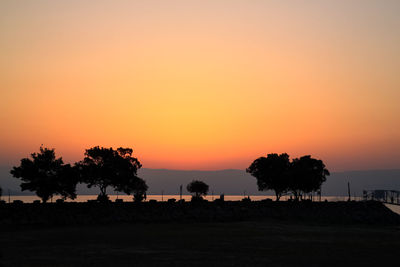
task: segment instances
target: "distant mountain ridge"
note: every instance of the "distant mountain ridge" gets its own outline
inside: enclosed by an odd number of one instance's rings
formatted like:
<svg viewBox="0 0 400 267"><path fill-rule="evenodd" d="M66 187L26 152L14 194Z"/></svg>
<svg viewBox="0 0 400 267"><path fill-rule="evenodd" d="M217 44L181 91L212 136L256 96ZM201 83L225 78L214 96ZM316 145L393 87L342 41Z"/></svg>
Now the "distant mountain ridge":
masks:
<svg viewBox="0 0 400 267"><path fill-rule="evenodd" d="M269 195L273 192L261 192L257 190L256 179L243 170L231 169L210 171L192 170L147 169L139 169L138 176L146 180L149 187L148 194L179 194L179 186L183 184L183 193L187 195L186 186L190 181L196 179L201 180L210 185L210 193L232 195ZM350 182L352 195L361 196L362 190L379 189L383 189L400 190L400 169L393 169L389 170L374 170L334 172L328 177L327 182L323 184L322 191L322 195L343 196L347 195L347 182ZM19 186L20 180L13 178L9 172L12 167L4 166L0 166L0 185L3 189L3 194L6 195L9 189L12 195L29 195L33 193L27 192L21 192ZM81 183L78 187L78 194L98 194L98 188L93 188L89 189ZM113 195L113 191L109 188L108 193Z"/></svg>

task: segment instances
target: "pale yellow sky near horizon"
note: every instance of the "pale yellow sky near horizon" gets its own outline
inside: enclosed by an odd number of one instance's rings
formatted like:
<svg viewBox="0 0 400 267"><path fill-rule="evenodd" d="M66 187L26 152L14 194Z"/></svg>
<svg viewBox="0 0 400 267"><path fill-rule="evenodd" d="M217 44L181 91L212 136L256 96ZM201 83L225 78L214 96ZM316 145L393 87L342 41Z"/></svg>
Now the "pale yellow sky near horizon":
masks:
<svg viewBox="0 0 400 267"><path fill-rule="evenodd" d="M400 1L135 1L0 1L0 165L13 164L37 150L41 144L52 148L68 162L81 160L85 148L96 146L130 146L146 168L192 169L207 169L246 168L256 157L274 152L286 152L293 157L309 154L324 160L330 170L399 168L400 161Z"/></svg>

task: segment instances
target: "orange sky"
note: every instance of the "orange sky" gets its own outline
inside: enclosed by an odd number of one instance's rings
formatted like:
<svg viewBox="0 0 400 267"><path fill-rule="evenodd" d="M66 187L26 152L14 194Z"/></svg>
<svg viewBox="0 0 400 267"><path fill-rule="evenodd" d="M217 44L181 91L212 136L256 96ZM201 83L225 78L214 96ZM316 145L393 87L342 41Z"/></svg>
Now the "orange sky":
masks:
<svg viewBox="0 0 400 267"><path fill-rule="evenodd" d="M132 1L12 1L0 1L0 164L14 164L19 159L38 149L41 144L52 148L68 162L80 160L85 149L95 145L132 147L146 168L205 169L246 168L256 157L273 152L286 152L295 157L308 154L324 159L330 171L400 167L400 1Z"/></svg>

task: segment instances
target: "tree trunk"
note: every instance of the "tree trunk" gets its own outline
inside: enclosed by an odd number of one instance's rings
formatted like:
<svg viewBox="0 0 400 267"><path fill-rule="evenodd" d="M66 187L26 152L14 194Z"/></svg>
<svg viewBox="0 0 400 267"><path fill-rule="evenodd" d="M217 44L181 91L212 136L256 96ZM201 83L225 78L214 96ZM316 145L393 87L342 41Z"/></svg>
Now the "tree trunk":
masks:
<svg viewBox="0 0 400 267"><path fill-rule="evenodd" d="M50 196L42 196L41 198L43 203L45 203L49 200Z"/></svg>
<svg viewBox="0 0 400 267"><path fill-rule="evenodd" d="M279 201L281 196L281 194L277 192L275 192L276 196L276 201Z"/></svg>
<svg viewBox="0 0 400 267"><path fill-rule="evenodd" d="M104 186L100 186L100 195L105 196L106 194L106 188L108 187Z"/></svg>

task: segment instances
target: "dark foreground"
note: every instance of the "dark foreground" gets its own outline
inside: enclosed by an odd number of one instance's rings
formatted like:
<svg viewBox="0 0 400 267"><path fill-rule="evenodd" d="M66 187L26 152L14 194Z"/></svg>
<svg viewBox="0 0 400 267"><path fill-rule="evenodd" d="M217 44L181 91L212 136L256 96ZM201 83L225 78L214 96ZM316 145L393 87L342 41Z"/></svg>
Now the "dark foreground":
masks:
<svg viewBox="0 0 400 267"><path fill-rule="evenodd" d="M230 202L165 203L167 202L147 203L73 203L23 204L6 204L0 205L0 229L6 230L37 227L47 228L52 227L80 225L80 226L131 223L179 223L202 222L206 223L217 222L261 221L274 219L283 221L337 224L394 225L400 225L400 216L394 213L379 202L267 202L257 201L253 202L234 201Z"/></svg>
<svg viewBox="0 0 400 267"><path fill-rule="evenodd" d="M16 229L0 233L1 266L381 266L398 262L400 245L400 229L396 226L336 225L323 225L285 221L267 220L269 221L247 222L180 223L120 224L98 226L70 226L34 229Z"/></svg>

